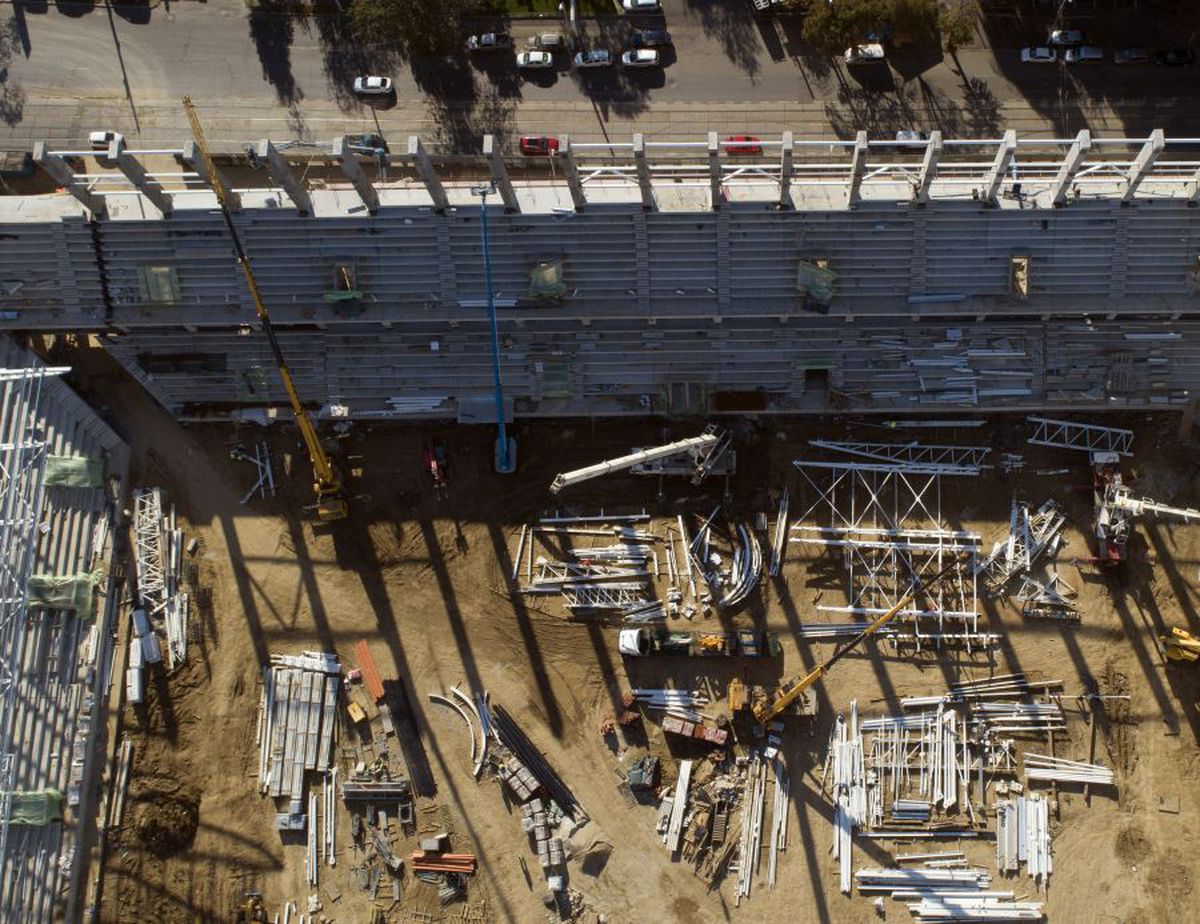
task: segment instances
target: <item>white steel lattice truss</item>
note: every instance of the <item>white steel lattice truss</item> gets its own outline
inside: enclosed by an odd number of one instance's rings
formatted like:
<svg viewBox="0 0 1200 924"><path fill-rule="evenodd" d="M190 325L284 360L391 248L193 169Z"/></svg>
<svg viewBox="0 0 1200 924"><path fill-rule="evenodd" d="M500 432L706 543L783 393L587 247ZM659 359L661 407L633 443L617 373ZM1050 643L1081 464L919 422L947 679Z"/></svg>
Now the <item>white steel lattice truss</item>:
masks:
<svg viewBox="0 0 1200 924"><path fill-rule="evenodd" d="M14 723L21 640L27 619L27 588L36 555L38 523L41 515L47 445L38 410L45 377L65 373L65 368L40 367L25 369L0 369L0 695L4 699L0 720L0 861L5 857L12 808L11 797L17 760Z"/></svg>
<svg viewBox="0 0 1200 924"><path fill-rule="evenodd" d="M958 467L964 469L963 474L978 474L990 449L986 447L938 445L924 445L916 442L900 443L874 443L812 439L808 442L813 446L873 460L891 463L902 463L906 465L933 465Z"/></svg>
<svg viewBox="0 0 1200 924"><path fill-rule="evenodd" d="M1132 452L1133 432L1129 430L1030 416L1025 421L1034 425L1034 433L1026 440L1029 444L1091 452L1100 451L1115 452L1128 457Z"/></svg>
<svg viewBox="0 0 1200 924"><path fill-rule="evenodd" d="M168 597L163 557L161 497L157 489L139 491L135 495L134 527L137 558L137 583L140 602L148 616L160 615L166 606Z"/></svg>
<svg viewBox="0 0 1200 924"><path fill-rule="evenodd" d="M818 610L867 617L882 615L919 583L927 582L952 562L958 565L951 575L899 613L897 618L909 623L909 631L894 632L893 638L940 647L943 641L958 641L970 649L983 639L978 630L975 564L980 535L947 528L942 518L940 474L903 466L815 463L798 459L794 464L804 480L807 497L813 497L791 528L791 541L841 549L848 575L847 606L818 605Z"/></svg>

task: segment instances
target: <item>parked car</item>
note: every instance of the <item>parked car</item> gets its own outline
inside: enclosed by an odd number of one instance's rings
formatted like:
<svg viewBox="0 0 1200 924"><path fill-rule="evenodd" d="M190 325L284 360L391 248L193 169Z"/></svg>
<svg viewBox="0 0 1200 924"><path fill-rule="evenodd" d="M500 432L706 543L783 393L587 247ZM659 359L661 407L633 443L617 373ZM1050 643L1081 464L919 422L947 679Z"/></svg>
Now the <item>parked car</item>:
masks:
<svg viewBox="0 0 1200 924"><path fill-rule="evenodd" d="M632 49L624 52L621 59L623 66L628 67L655 67L660 65L660 56L658 51L649 49Z"/></svg>
<svg viewBox="0 0 1200 924"><path fill-rule="evenodd" d="M1057 53L1054 49L1045 47L1029 47L1021 49L1021 61L1025 63L1054 63L1058 60Z"/></svg>
<svg viewBox="0 0 1200 924"><path fill-rule="evenodd" d="M724 149L727 154L738 156L757 156L763 154L763 149L757 136L741 134L729 136L724 139Z"/></svg>
<svg viewBox="0 0 1200 924"><path fill-rule="evenodd" d="M895 132L894 140L899 143L905 143L922 142L928 140L928 134L920 130L899 130Z"/></svg>
<svg viewBox="0 0 1200 924"><path fill-rule="evenodd" d="M527 51L516 54L516 64L519 69L526 69L535 70L548 69L554 66L553 56L549 52L543 51Z"/></svg>
<svg viewBox="0 0 1200 924"><path fill-rule="evenodd" d="M632 47L637 48L649 48L666 47L672 45L672 38L668 31L660 29L637 30L632 37Z"/></svg>
<svg viewBox="0 0 1200 924"><path fill-rule="evenodd" d="M879 63L885 63L886 58L883 46L877 43L869 43L852 46L844 51L844 61L849 65Z"/></svg>
<svg viewBox="0 0 1200 924"><path fill-rule="evenodd" d="M623 0L623 7L626 12L657 12L660 8L660 4L659 0Z"/></svg>
<svg viewBox="0 0 1200 924"><path fill-rule="evenodd" d="M387 153L389 149L386 141L381 135L374 133L366 134L352 134L346 136L346 143L352 150L371 153L381 150Z"/></svg>
<svg viewBox="0 0 1200 924"><path fill-rule="evenodd" d="M378 76L361 76L355 79L353 87L355 94L369 96L381 96L390 94L393 90L393 83L391 78Z"/></svg>
<svg viewBox="0 0 1200 924"><path fill-rule="evenodd" d="M1048 45L1056 47L1065 47L1082 45L1085 40L1084 33L1080 30L1054 30L1049 35L1047 42Z"/></svg>
<svg viewBox="0 0 1200 924"><path fill-rule="evenodd" d="M89 133L89 144L92 150L107 150L112 142L123 139L122 134L114 131L97 130Z"/></svg>
<svg viewBox="0 0 1200 924"><path fill-rule="evenodd" d="M1113 54L1113 63L1118 65L1133 64L1143 64L1151 62L1151 55L1148 49L1142 48L1126 48L1115 50Z"/></svg>
<svg viewBox="0 0 1200 924"><path fill-rule="evenodd" d="M1104 56L1102 48L1094 46L1079 46L1069 48L1065 51L1063 59L1065 63L1069 64L1086 63L1099 63L1103 62Z"/></svg>
<svg viewBox="0 0 1200 924"><path fill-rule="evenodd" d="M562 52L568 50L570 46L569 40L562 33L543 33L529 37L527 41L528 49L547 51L551 53Z"/></svg>
<svg viewBox="0 0 1200 924"><path fill-rule="evenodd" d="M578 69L585 69L607 67L613 63L612 55L607 49L593 49L577 53L574 58L574 66Z"/></svg>
<svg viewBox="0 0 1200 924"><path fill-rule="evenodd" d="M559 149L559 142L556 137L540 135L536 136L520 136L519 143L520 154L527 156L549 156L556 153Z"/></svg>
<svg viewBox="0 0 1200 924"><path fill-rule="evenodd" d="M506 50L510 48L512 44L511 35L501 32L495 32L469 36L467 40L467 49L471 52L489 52Z"/></svg>
<svg viewBox="0 0 1200 924"><path fill-rule="evenodd" d="M1194 64L1196 57L1195 52L1190 49L1183 48L1157 51L1154 56L1155 63L1164 66L1190 66Z"/></svg>

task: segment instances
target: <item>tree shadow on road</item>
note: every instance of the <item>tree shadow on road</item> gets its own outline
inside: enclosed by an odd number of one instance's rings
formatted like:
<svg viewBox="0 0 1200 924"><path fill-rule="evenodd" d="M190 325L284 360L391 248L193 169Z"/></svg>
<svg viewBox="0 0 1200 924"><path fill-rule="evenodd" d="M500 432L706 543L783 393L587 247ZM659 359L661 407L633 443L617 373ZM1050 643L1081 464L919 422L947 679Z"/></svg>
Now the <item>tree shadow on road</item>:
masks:
<svg viewBox="0 0 1200 924"><path fill-rule="evenodd" d="M493 86L478 93L474 99L465 103L444 97L430 96L428 103L429 117L436 124L435 141L451 154L476 154L482 151L483 135L492 134L503 146L514 133L517 102L514 98L502 94Z"/></svg>
<svg viewBox="0 0 1200 924"><path fill-rule="evenodd" d="M263 76L274 88L279 102L286 105L298 103L303 98L303 92L296 83L292 71L290 51L293 40L296 20L292 17L292 5L284 0L260 0L252 8L248 18L250 35L255 45L262 69Z"/></svg>
<svg viewBox="0 0 1200 924"><path fill-rule="evenodd" d="M593 69L572 69L571 76L591 103L602 123L612 118L631 118L647 110L649 106L647 95L650 88L646 83L638 80L615 63L611 66ZM629 22L620 17L581 21L576 51L607 49L615 62L619 60L622 49L629 47L633 30Z"/></svg>
<svg viewBox="0 0 1200 924"><path fill-rule="evenodd" d="M718 41L729 60L746 73L755 83L760 70L759 55L764 49L749 3L730 3L726 0L687 0L689 11L699 17L705 35Z"/></svg>
<svg viewBox="0 0 1200 924"><path fill-rule="evenodd" d="M977 78L970 78L963 84L961 101L933 88L922 79L898 85L892 92L881 93L844 83L838 91L836 100L825 103L826 116L838 137L851 139L860 129L883 137L904 129L940 130L946 137L991 137L1001 130L999 101L985 82Z"/></svg>
<svg viewBox="0 0 1200 924"><path fill-rule="evenodd" d="M312 22L322 49L324 73L332 96L343 110L356 107L360 102L353 92L353 82L358 76L374 75L395 77L404 64L404 58L399 48L391 43L365 44L356 37L349 22L343 15L332 14L313 17Z"/></svg>

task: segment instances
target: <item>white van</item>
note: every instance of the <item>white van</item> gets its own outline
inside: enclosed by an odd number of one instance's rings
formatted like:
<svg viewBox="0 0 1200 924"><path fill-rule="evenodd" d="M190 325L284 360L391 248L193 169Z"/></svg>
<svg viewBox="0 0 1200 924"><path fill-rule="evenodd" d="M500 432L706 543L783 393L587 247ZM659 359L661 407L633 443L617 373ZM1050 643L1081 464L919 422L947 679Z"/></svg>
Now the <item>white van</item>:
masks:
<svg viewBox="0 0 1200 924"><path fill-rule="evenodd" d="M1067 49L1064 54L1064 62L1068 64L1083 63L1101 63L1104 59L1103 48L1092 46L1081 46Z"/></svg>

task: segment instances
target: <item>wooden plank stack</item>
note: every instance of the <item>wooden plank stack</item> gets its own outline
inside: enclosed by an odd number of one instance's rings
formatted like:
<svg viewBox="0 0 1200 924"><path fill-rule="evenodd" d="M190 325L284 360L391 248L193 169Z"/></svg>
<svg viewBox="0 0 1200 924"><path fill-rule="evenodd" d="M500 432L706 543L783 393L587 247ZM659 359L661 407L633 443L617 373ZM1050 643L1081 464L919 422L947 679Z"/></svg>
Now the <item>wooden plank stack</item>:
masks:
<svg viewBox="0 0 1200 924"><path fill-rule="evenodd" d="M307 651L297 656L273 655L264 671L262 714L259 725L260 765L259 769L260 791L273 797L287 797L294 803L302 801L305 771L328 771L331 766L337 699L341 668L335 654Z"/></svg>

